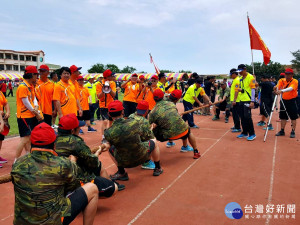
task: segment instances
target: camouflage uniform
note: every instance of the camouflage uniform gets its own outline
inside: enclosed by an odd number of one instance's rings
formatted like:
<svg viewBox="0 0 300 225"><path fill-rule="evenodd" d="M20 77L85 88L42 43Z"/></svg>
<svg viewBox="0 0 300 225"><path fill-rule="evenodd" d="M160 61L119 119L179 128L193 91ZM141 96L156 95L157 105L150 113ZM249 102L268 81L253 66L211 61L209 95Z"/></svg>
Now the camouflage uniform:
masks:
<svg viewBox="0 0 300 225"><path fill-rule="evenodd" d="M145 118L142 116L137 115L137 113L136 113L129 115L129 118L135 119L139 124L139 125L142 129L144 132L142 137L141 135L141 140L142 142L150 140L155 138L150 126L149 121Z"/></svg>
<svg viewBox="0 0 300 225"><path fill-rule="evenodd" d="M178 113L177 109L175 104L170 101L160 100L162 101L157 102L156 105L149 115L149 122L150 124L154 123L157 125L153 130L153 132L157 140L162 141L166 141L173 137L174 137L184 132L188 129L188 126L181 117Z"/></svg>
<svg viewBox="0 0 300 225"><path fill-rule="evenodd" d="M219 100L222 100L225 95L226 97L225 101L228 103L230 103L230 88L227 87L223 90L221 87L220 90Z"/></svg>
<svg viewBox="0 0 300 225"><path fill-rule="evenodd" d="M98 177L100 172L99 167L102 165L99 161L98 157L91 153L91 149L87 146L82 138L78 136L70 134L60 134L60 132L56 140L56 151L59 156L63 156L68 157L72 155L77 157L78 173L74 188L80 187L80 182L87 183L95 179L97 173Z"/></svg>
<svg viewBox="0 0 300 225"><path fill-rule="evenodd" d="M66 189L69 183L73 182L76 177L77 169L74 163L67 159L55 155L50 152L42 151L34 151L30 154L28 154L18 159L13 165L11 173L13 185L14 183L15 201L14 224L26 225L27 224L52 224L54 225L61 224L61 217L71 216L71 203L69 199L64 197L67 190Z"/></svg>
<svg viewBox="0 0 300 225"><path fill-rule="evenodd" d="M144 162L149 159L148 151L149 149L149 142L145 140L149 140L149 137L152 137L150 126L145 124L141 127L141 122L143 119L138 120L131 117L127 119L121 118L115 120L110 128L106 129L104 133L105 139L112 145L116 148L114 151L113 155L117 162L119 166L126 168L136 167Z"/></svg>

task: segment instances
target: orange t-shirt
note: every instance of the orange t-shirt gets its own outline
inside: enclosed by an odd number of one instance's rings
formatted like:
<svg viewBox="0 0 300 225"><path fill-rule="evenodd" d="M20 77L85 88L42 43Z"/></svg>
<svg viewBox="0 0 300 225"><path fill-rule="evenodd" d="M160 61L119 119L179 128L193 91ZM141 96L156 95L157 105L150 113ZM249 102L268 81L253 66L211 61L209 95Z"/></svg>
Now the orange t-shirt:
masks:
<svg viewBox="0 0 300 225"><path fill-rule="evenodd" d="M36 94L36 96L39 102L39 105L43 113L48 115L52 115L52 104L54 88L54 83L52 83L48 78L46 82L44 82L40 80L39 79L35 88Z"/></svg>
<svg viewBox="0 0 300 225"><path fill-rule="evenodd" d="M76 98L71 90L70 85L69 83L66 83L61 80L57 83L56 83L54 87L53 100L55 100L60 101L61 107L61 108L63 115L66 115L71 113L75 113L76 116L77 114L77 105Z"/></svg>
<svg viewBox="0 0 300 225"><path fill-rule="evenodd" d="M20 118L32 118L36 116L23 104L22 99L23 98L27 98L28 96L29 101L33 108L34 108L34 103L33 103L35 96L34 89L33 85L30 85L25 79L19 86L16 93L17 111L17 117Z"/></svg>
<svg viewBox="0 0 300 225"><path fill-rule="evenodd" d="M0 111L4 111L4 107L7 103L7 100L2 92L0 92Z"/></svg>
<svg viewBox="0 0 300 225"><path fill-rule="evenodd" d="M138 90L136 103L139 103L140 101L144 100L144 94L143 89L145 85L143 84L142 83L142 88L139 92Z"/></svg>
<svg viewBox="0 0 300 225"><path fill-rule="evenodd" d="M80 96L79 101L80 99L80 104L82 108L82 110L89 110L89 98L90 94L88 88L83 86L82 88L79 84L78 88L79 86L79 92Z"/></svg>
<svg viewBox="0 0 300 225"><path fill-rule="evenodd" d="M137 100L137 96L139 92L139 85L138 83L134 84L133 85L131 81L126 84L125 89L123 101L135 102L136 104Z"/></svg>
<svg viewBox="0 0 300 225"><path fill-rule="evenodd" d="M99 100L99 104L100 108L108 108L108 105L115 100L114 99L109 93L107 94L106 94L100 99ZM96 91L97 95L103 92L102 91L103 84L99 82L98 84L97 82ZM115 91L116 93L116 85L114 81L110 81L109 84L110 82L110 87L114 93ZM105 80L104 81L105 83Z"/></svg>
<svg viewBox="0 0 300 225"><path fill-rule="evenodd" d="M156 104L156 102L154 100L153 94L150 90L149 88L146 88L144 95L145 94L144 100L148 102L149 106L149 110L152 110ZM158 87L154 88L153 87L153 91L158 88Z"/></svg>
<svg viewBox="0 0 300 225"><path fill-rule="evenodd" d="M289 82L286 81L286 78L283 78L279 80L277 85L276 88L277 86L279 91L280 90L291 87L293 88L293 90L288 92L284 92L282 95L282 98L286 100L289 100L297 97L298 95L298 81L295 79L293 79Z"/></svg>

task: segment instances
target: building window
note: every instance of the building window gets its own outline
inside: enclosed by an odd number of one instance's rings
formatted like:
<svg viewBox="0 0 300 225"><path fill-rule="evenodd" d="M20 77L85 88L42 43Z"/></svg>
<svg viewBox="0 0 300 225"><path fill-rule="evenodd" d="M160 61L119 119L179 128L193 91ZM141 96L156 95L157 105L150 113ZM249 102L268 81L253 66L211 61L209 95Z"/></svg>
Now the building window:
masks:
<svg viewBox="0 0 300 225"><path fill-rule="evenodd" d="M19 71L18 66L19 65L13 65L13 70L15 71Z"/></svg>
<svg viewBox="0 0 300 225"><path fill-rule="evenodd" d="M25 66L22 66L21 64L20 69L21 71L25 71Z"/></svg>
<svg viewBox="0 0 300 225"><path fill-rule="evenodd" d="M13 55L13 59L16 60L18 60L18 55Z"/></svg>
<svg viewBox="0 0 300 225"><path fill-rule="evenodd" d="M7 59L11 59L12 57L12 55L10 54L5 54L6 58Z"/></svg>
<svg viewBox="0 0 300 225"><path fill-rule="evenodd" d="M36 56L32 56L32 61L36 62L37 61L37 57Z"/></svg>
<svg viewBox="0 0 300 225"><path fill-rule="evenodd" d="M12 70L12 65L6 65L6 70Z"/></svg>
<svg viewBox="0 0 300 225"><path fill-rule="evenodd" d="M24 61L24 55L20 55L20 60Z"/></svg>
<svg viewBox="0 0 300 225"><path fill-rule="evenodd" d="M0 71L3 70L4 70L4 65L2 64L0 64Z"/></svg>
<svg viewBox="0 0 300 225"><path fill-rule="evenodd" d="M31 61L31 56L26 56L26 61Z"/></svg>
<svg viewBox="0 0 300 225"><path fill-rule="evenodd" d="M2 53L0 53L0 59L4 59L4 54Z"/></svg>

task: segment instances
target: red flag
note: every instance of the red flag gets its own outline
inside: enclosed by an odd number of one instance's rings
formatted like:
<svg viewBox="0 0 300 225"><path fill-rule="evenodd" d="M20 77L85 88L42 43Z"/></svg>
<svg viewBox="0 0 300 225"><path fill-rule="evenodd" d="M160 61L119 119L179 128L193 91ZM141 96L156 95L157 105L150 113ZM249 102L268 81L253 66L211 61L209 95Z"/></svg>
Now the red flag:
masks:
<svg viewBox="0 0 300 225"><path fill-rule="evenodd" d="M255 29L250 22L249 18L248 16L248 21L249 31L250 41L251 49L260 50L262 51L264 58L264 62L266 65L270 62L271 54L271 53L258 33Z"/></svg>
<svg viewBox="0 0 300 225"><path fill-rule="evenodd" d="M153 63L154 66L157 74L160 74L160 70L159 69L154 62L151 54L149 52L150 58L150 63Z"/></svg>

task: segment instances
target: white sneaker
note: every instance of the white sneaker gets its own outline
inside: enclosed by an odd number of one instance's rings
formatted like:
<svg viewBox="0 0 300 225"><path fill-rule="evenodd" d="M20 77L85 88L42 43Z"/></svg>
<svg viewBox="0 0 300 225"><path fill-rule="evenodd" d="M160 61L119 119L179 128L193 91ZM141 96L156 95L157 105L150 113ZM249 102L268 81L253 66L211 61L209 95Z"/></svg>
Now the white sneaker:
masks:
<svg viewBox="0 0 300 225"><path fill-rule="evenodd" d="M51 127L54 129L57 129L59 127L55 124L54 123Z"/></svg>

